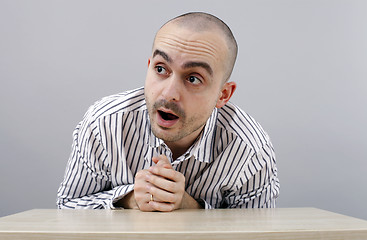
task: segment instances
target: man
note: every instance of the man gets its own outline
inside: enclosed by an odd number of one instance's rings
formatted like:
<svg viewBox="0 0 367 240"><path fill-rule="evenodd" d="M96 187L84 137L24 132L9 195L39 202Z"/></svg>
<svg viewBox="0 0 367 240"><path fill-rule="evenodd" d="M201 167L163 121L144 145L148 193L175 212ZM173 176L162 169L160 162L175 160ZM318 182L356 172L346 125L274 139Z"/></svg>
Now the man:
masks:
<svg viewBox="0 0 367 240"><path fill-rule="evenodd" d="M152 53L149 59L145 87L104 98L92 106L74 131L73 149L67 167L64 179L59 189L57 203L59 208L131 208L146 211L171 211L182 208L221 208L274 207L279 190L279 184L273 147L268 136L256 121L229 101L237 86L229 80L237 54L237 44L230 29L220 19L205 13L188 13L173 19L162 26L155 36Z"/></svg>

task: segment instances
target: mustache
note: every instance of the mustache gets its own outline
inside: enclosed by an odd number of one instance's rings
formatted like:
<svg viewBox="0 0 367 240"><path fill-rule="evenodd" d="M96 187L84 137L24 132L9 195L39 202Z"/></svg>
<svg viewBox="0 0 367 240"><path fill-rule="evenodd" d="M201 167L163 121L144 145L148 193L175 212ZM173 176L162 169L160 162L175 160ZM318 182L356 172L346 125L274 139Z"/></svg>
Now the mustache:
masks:
<svg viewBox="0 0 367 240"><path fill-rule="evenodd" d="M161 107L163 107L170 110L176 115L180 117L185 117L185 112L174 102L170 102L164 99L161 99L154 103L153 108L156 110Z"/></svg>

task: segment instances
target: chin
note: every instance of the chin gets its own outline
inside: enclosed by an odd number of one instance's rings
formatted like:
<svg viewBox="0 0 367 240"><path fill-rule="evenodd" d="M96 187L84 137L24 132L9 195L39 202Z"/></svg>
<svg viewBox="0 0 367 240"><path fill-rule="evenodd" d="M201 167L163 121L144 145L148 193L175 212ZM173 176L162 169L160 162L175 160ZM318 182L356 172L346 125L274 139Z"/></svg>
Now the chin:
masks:
<svg viewBox="0 0 367 240"><path fill-rule="evenodd" d="M160 139L164 141L165 142L174 142L179 140L182 138L179 134L179 133L174 132L173 130L167 129L157 126L156 128L152 128L152 131L155 136Z"/></svg>
<svg viewBox="0 0 367 240"><path fill-rule="evenodd" d="M159 126L154 126L156 127L152 127L152 131L154 135L158 138L162 139L162 140L166 141L166 139L169 139L171 134L168 133L169 130L161 127Z"/></svg>

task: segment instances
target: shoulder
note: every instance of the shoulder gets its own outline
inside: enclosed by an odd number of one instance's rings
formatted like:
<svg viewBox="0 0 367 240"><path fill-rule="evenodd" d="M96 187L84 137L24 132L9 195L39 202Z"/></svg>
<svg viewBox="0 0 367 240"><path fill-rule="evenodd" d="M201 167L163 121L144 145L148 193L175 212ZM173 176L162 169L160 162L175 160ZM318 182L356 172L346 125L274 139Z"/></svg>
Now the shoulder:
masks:
<svg viewBox="0 0 367 240"><path fill-rule="evenodd" d="M217 126L223 131L229 132L237 137L241 141L245 142L247 144L251 145L254 150L257 151L265 145L271 144L270 139L267 133L263 129L259 123L251 116L234 104L229 101L227 104L218 110Z"/></svg>
<svg viewBox="0 0 367 240"><path fill-rule="evenodd" d="M85 117L91 118L95 120L108 115L112 115L118 113L123 113L142 110L145 110L146 108L144 93L144 88L143 87L128 91L104 97L93 104L88 110Z"/></svg>

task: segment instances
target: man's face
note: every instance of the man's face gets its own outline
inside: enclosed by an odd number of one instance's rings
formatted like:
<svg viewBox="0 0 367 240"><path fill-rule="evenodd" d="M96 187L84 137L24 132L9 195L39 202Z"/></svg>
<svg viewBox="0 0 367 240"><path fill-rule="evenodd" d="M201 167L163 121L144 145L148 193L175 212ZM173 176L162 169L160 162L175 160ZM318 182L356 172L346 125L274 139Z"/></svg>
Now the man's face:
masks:
<svg viewBox="0 0 367 240"><path fill-rule="evenodd" d="M163 27L158 33L156 37L151 58L149 59L149 63L145 85L145 96L153 133L168 144L172 143L184 145L190 145L195 140L210 116L215 106L219 107L223 106L218 102L224 82L223 79L226 70L223 63L226 59L227 53L225 40L218 33L212 32L195 32L185 28L181 28L171 23Z"/></svg>

